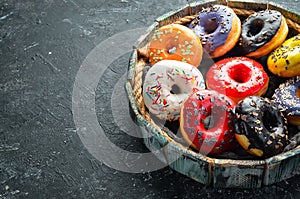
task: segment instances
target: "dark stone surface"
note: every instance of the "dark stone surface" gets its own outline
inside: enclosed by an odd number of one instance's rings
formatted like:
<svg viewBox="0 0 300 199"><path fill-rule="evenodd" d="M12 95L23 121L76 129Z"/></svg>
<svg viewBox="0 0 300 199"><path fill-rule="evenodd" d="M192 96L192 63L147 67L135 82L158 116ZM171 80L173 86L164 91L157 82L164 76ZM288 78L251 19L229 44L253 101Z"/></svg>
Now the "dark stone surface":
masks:
<svg viewBox="0 0 300 199"><path fill-rule="evenodd" d="M239 189L215 189L206 187L171 170L167 167L156 171L133 174L114 170L92 156L82 144L73 121L72 108L72 91L77 71L87 55L96 45L119 32L151 25L156 17L168 11L173 10L185 4L184 0L169 1L165 0L140 1L122 0L105 1L100 0L0 0L0 7L0 95L0 198L202 198L300 198L300 177L298 176L262 189L245 190ZM116 81L121 79L126 71L129 54L125 55L115 60L111 66L107 68L96 89L97 115L103 129L112 142L124 149L137 152L147 151L140 139L126 135L125 131L138 131L134 126L129 116L123 91L115 92L115 97L120 98L120 104L123 108L116 117L112 112L111 99ZM300 12L298 0L290 0L283 2L291 8Z"/></svg>

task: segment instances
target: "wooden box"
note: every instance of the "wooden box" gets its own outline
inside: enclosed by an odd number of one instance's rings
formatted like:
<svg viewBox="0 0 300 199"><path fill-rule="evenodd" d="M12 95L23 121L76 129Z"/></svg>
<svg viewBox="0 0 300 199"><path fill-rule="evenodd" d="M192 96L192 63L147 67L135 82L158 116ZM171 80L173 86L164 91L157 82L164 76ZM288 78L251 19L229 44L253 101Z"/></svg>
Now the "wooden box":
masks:
<svg viewBox="0 0 300 199"><path fill-rule="evenodd" d="M257 188L281 181L300 173L300 146L288 151L267 159L259 160L238 160L219 158L212 158L198 153L176 141L172 136L163 129L151 118L144 105L142 95L142 84L141 80L145 63L140 60L141 55L139 49L143 49L149 42L154 31L159 27L184 19L191 20L202 8L212 4L220 4L227 5L235 10L238 16L244 17L250 14L254 11L269 9L274 9L279 11L284 15L287 20L290 30L296 32L300 32L300 16L286 8L271 2L246 0L242 1L238 0L225 1L211 0L205 0L197 2L191 3L175 11L170 12L158 17L154 23L149 28L147 33L133 51L129 62L128 73L128 77L126 83L126 88L131 107L137 124L141 127L145 145L152 151L156 151L155 155L158 159L167 164L174 170L187 176L203 184L215 187L224 187Z"/></svg>

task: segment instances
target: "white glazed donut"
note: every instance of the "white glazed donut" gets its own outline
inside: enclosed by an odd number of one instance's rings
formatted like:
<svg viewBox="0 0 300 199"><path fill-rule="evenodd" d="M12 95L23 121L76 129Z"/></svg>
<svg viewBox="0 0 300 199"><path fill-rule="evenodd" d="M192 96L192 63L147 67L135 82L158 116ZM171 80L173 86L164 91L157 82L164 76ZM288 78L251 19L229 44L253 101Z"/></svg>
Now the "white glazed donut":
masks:
<svg viewBox="0 0 300 199"><path fill-rule="evenodd" d="M145 104L151 113L157 117L163 120L167 120L172 121L179 119L181 106L184 101L190 94L194 92L205 88L205 83L202 75L200 71L194 66L180 61L170 60L162 60L153 65L146 74L143 86L143 96Z"/></svg>

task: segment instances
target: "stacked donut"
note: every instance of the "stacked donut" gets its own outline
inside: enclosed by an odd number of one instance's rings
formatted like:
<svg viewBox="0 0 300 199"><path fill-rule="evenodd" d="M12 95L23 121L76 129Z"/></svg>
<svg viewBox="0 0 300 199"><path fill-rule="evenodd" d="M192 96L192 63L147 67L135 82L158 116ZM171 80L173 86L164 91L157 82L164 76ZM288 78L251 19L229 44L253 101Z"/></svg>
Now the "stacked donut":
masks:
<svg viewBox="0 0 300 199"><path fill-rule="evenodd" d="M146 106L152 115L162 121L178 122L181 134L188 145L203 154L217 154L234 150L240 146L250 154L261 157L268 157L282 152L289 142L288 125L300 125L300 73L300 35L292 37L286 40L289 30L285 17L275 10L267 10L255 12L242 22L232 9L223 5L212 5L203 8L191 22L183 25L171 24L160 27L153 33L147 54L150 68L145 75L143 83L143 98ZM203 71L202 61L206 54L216 62L208 68L205 77L199 70ZM275 77L284 82L286 78L291 78L276 88L275 92L269 89L270 79ZM265 56L268 60L266 65L263 61Z"/></svg>

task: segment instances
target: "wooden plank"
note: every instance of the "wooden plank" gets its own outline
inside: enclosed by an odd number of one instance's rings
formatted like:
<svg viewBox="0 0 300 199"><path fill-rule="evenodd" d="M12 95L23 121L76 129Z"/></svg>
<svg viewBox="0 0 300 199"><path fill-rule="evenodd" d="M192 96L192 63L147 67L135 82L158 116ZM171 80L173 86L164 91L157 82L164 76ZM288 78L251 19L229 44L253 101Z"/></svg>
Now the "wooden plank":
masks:
<svg viewBox="0 0 300 199"><path fill-rule="evenodd" d="M215 159L214 166L212 169L213 181L213 187L234 188L258 188L262 186L263 179L264 175L264 171L265 161L249 160L239 160L219 159Z"/></svg>
<svg viewBox="0 0 300 199"><path fill-rule="evenodd" d="M228 6L232 8L239 8L247 10L253 10L257 11L259 10L263 10L267 9L267 5L268 1L259 1L259 4L257 1L253 0L242 0L244 1L238 0L232 0L228 1Z"/></svg>
<svg viewBox="0 0 300 199"><path fill-rule="evenodd" d="M138 58L138 54L136 49L134 49L131 54L128 66L127 75L127 81L129 81L131 86L135 85L134 84L134 80L135 68L136 63L137 65Z"/></svg>
<svg viewBox="0 0 300 199"><path fill-rule="evenodd" d="M167 146L165 151L169 166L176 171L189 177L203 184L208 185L211 183L211 166L213 163L213 159L210 158L194 152L184 147L179 144L174 142L170 142Z"/></svg>
<svg viewBox="0 0 300 199"><path fill-rule="evenodd" d="M141 130L145 146L156 156L159 160L167 165L168 162L163 149L168 143L168 139L164 136L158 131L150 124L146 124L148 125L143 125L141 126Z"/></svg>
<svg viewBox="0 0 300 199"><path fill-rule="evenodd" d="M266 164L264 181L264 185L270 185L277 182L287 179L295 175L300 174L300 146L297 147L297 148L282 154L266 159Z"/></svg>

